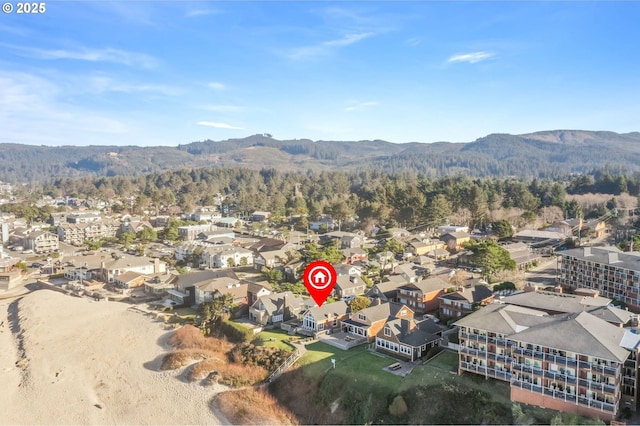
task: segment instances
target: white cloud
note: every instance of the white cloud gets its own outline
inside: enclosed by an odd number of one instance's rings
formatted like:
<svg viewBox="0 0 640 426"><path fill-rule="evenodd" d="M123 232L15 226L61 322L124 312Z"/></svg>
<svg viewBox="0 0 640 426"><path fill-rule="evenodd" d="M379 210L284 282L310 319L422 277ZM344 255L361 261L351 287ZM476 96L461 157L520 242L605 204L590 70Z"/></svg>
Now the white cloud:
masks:
<svg viewBox="0 0 640 426"><path fill-rule="evenodd" d="M211 127L223 129L240 130L244 130L243 128L234 126L224 123L213 122L205 121L201 121L196 123L197 125Z"/></svg>
<svg viewBox="0 0 640 426"><path fill-rule="evenodd" d="M455 55L448 58L447 62L451 63L464 62L473 63L471 64L477 63L495 56L492 52L480 51L479 52L475 52L463 54Z"/></svg>
<svg viewBox="0 0 640 426"><path fill-rule="evenodd" d="M208 87L214 90L225 90L226 88L226 87L223 83L217 82L211 82L207 83L207 87Z"/></svg>
<svg viewBox="0 0 640 426"><path fill-rule="evenodd" d="M375 101L369 101L365 102L362 102L349 106L345 108L345 111L354 111L358 110L379 105L379 102Z"/></svg>
<svg viewBox="0 0 640 426"><path fill-rule="evenodd" d="M373 32L362 32L360 33L354 33L343 36L342 38L326 41L316 45L297 48L289 52L287 56L293 59L299 59L318 56L325 55L331 52L333 48L345 47L352 45L375 35Z"/></svg>
<svg viewBox="0 0 640 426"><path fill-rule="evenodd" d="M47 49L18 46L2 43L2 46L7 47L16 51L24 56L46 60L57 60L66 59L93 62L111 62L134 67L153 68L158 65L158 60L150 55L137 52L131 52L118 49L108 48L96 49L80 47L73 49Z"/></svg>

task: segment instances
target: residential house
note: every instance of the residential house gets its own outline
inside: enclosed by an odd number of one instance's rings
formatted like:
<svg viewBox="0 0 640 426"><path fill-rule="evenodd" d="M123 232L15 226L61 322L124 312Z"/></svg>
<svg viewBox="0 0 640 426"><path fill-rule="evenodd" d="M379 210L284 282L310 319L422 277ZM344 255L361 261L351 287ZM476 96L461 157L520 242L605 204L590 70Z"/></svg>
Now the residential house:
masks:
<svg viewBox="0 0 640 426"><path fill-rule="evenodd" d="M350 311L348 304L344 300L331 303L326 303L321 306L317 306L307 310L302 317L301 326L302 329L312 333L328 330L339 330L341 326L341 321L347 319Z"/></svg>
<svg viewBox="0 0 640 426"><path fill-rule="evenodd" d="M149 221L143 220L128 220L121 223L120 228L117 234L127 233L131 233L135 234L141 231L146 228L153 229L152 225Z"/></svg>
<svg viewBox="0 0 640 426"><path fill-rule="evenodd" d="M218 245L204 248L201 257L202 265L211 268L225 268L229 267L253 265L253 252L243 248L232 245Z"/></svg>
<svg viewBox="0 0 640 426"><path fill-rule="evenodd" d="M254 268L261 271L264 269L272 269L278 267L282 267L288 262L289 256L287 253L291 250L276 250L272 251L268 251L260 252L254 255L254 261L253 259Z"/></svg>
<svg viewBox="0 0 640 426"><path fill-rule="evenodd" d="M537 253L532 251L527 244L520 242L511 243L503 244L500 246L505 249L509 254L511 258L516 264L517 269L521 270L525 269L536 262L540 261L541 256Z"/></svg>
<svg viewBox="0 0 640 426"><path fill-rule="evenodd" d="M167 294L168 290L172 290L176 288L175 287L176 273L171 273L167 272L163 274L157 274L147 279L144 283L144 292L160 296L163 296Z"/></svg>
<svg viewBox="0 0 640 426"><path fill-rule="evenodd" d="M269 219L271 214L270 212L262 211L257 211L253 212L250 218L251 221L256 222L267 222Z"/></svg>
<svg viewBox="0 0 640 426"><path fill-rule="evenodd" d="M203 303L212 301L227 294L231 294L233 299L233 303L241 307L247 305L248 297L248 284L245 282L241 282L232 270L206 270L179 275L174 282L177 289L187 294L190 288L194 288L195 296L195 304L199 305Z"/></svg>
<svg viewBox="0 0 640 426"><path fill-rule="evenodd" d="M412 362L425 356L431 348L435 346L440 339L442 330L434 320L430 318L417 321L412 318L392 318L387 321L382 329L376 334L375 344L376 350L391 354Z"/></svg>
<svg viewBox="0 0 640 426"><path fill-rule="evenodd" d="M265 280L257 282L246 281L247 287L247 302L250 307L261 297L272 293L272 289L270 283Z"/></svg>
<svg viewBox="0 0 640 426"><path fill-rule="evenodd" d="M218 206L203 206L195 209L195 211L187 215L187 219L199 222L203 221L215 223L217 220L222 218L222 216Z"/></svg>
<svg viewBox="0 0 640 426"><path fill-rule="evenodd" d="M470 288L459 287L457 291L441 295L439 305L440 315L446 317L455 318L459 318L472 312L479 307L493 303L494 295L491 289L484 285L476 285Z"/></svg>
<svg viewBox="0 0 640 426"><path fill-rule="evenodd" d="M383 282L375 284L367 291L366 296L373 300L378 299L382 302L397 302L398 300L397 296L401 286L407 284L405 280L400 276L387 276Z"/></svg>
<svg viewBox="0 0 640 426"><path fill-rule="evenodd" d="M459 328L459 373L466 372L477 374L509 383L511 401L529 404L590 417L596 417L608 422L616 418L624 406L636 410L637 352L640 336L633 331L615 326L587 312L550 315L542 311L506 304L492 304L458 320L456 324Z"/></svg>
<svg viewBox="0 0 640 426"><path fill-rule="evenodd" d="M338 222L333 220L330 216L323 216L317 221L313 221L309 223L309 229L314 231L318 231L323 230L331 231L338 227Z"/></svg>
<svg viewBox="0 0 640 426"><path fill-rule="evenodd" d="M399 241L400 241L410 236L411 234L407 229L395 227L393 228L388 228L386 231L390 234L391 238L395 239Z"/></svg>
<svg viewBox="0 0 640 426"><path fill-rule="evenodd" d="M4 257L4 253L2 251L2 258L0 258L0 291L8 290L16 286L22 282L23 277L23 273L21 269L15 266L20 262L19 258Z"/></svg>
<svg viewBox="0 0 640 426"><path fill-rule="evenodd" d="M151 278L147 275L146 275L131 271L129 271L119 275L113 280L113 284L117 287L127 290L144 286L145 282Z"/></svg>
<svg viewBox="0 0 640 426"><path fill-rule="evenodd" d="M563 233L547 231L529 230L523 230L513 235L512 240L515 242L522 242L536 248L541 248L556 245L562 242L567 238Z"/></svg>
<svg viewBox="0 0 640 426"><path fill-rule="evenodd" d="M299 259L294 259L287 263L284 267L284 278L289 281L293 282L299 280L301 277L304 269L302 268L305 266L305 262Z"/></svg>
<svg viewBox="0 0 640 426"><path fill-rule="evenodd" d="M423 239L413 239L407 243L405 248L405 252L410 254L414 256L419 256L426 255L431 251L438 249L443 249L444 245L442 241L437 240Z"/></svg>
<svg viewBox="0 0 640 426"><path fill-rule="evenodd" d="M220 218L216 219L214 223L219 226L225 228L235 228L242 225L243 221L241 219L234 217L223 217L225 218Z"/></svg>
<svg viewBox="0 0 640 426"><path fill-rule="evenodd" d="M341 321L341 329L346 332L355 336L366 338L367 341L374 342L377 335L389 318L402 318L409 319L413 318L414 312L404 304L390 303L380 303L350 314L348 319Z"/></svg>
<svg viewBox="0 0 640 426"><path fill-rule="evenodd" d="M450 232L444 234L440 236L440 240L445 244L446 249L452 252L460 250L462 248L463 244L471 240L471 236L466 232Z"/></svg>
<svg viewBox="0 0 640 426"><path fill-rule="evenodd" d="M427 256L436 260L445 260L449 258L450 254L447 250L443 249L437 249L427 252Z"/></svg>
<svg viewBox="0 0 640 426"><path fill-rule="evenodd" d="M23 248L32 250L36 253L47 253L59 250L59 240L58 235L44 231L34 231L27 235L23 240Z"/></svg>
<svg viewBox="0 0 640 426"><path fill-rule="evenodd" d="M262 325L273 324L278 324L289 320L298 317L304 307L304 303L303 299L289 291L281 293L274 293L262 296L249 308L249 316L250 320Z"/></svg>
<svg viewBox="0 0 640 426"><path fill-rule="evenodd" d="M339 299L352 299L359 295L364 294L366 289L366 285L364 281L357 275L341 275L337 277L337 281L334 287L333 292Z"/></svg>
<svg viewBox="0 0 640 426"><path fill-rule="evenodd" d="M446 289L451 285L439 277L431 277L424 280L413 283L406 284L400 287L398 298L400 303L405 304L417 314L424 314L430 312L437 311L439 307L439 296L443 295Z"/></svg>
<svg viewBox="0 0 640 426"><path fill-rule="evenodd" d="M295 245L285 242L287 241L277 239L269 238L261 238L259 241L251 245L249 248L255 252L261 253L264 252L281 250L286 252L286 251L295 249Z"/></svg>
<svg viewBox="0 0 640 426"><path fill-rule="evenodd" d="M437 229L441 236L442 235L449 233L453 233L458 232L467 233L469 232L469 228L468 226L458 225L445 225L443 226L439 226Z"/></svg>
<svg viewBox="0 0 640 426"><path fill-rule="evenodd" d="M580 218L573 219L568 219L561 221L555 222L542 230L546 231L555 232L565 235L566 237L570 237L580 229L583 227L583 220Z"/></svg>
<svg viewBox="0 0 640 426"><path fill-rule="evenodd" d="M345 257L343 263L352 264L357 262L366 261L368 258L368 253L361 248L348 248L340 250Z"/></svg>
<svg viewBox="0 0 640 426"><path fill-rule="evenodd" d="M584 223L583 229L590 230L593 232L593 237L598 238L602 237L609 233L609 229L605 221L596 220L592 220Z"/></svg>
<svg viewBox="0 0 640 426"><path fill-rule="evenodd" d="M178 226L178 232L179 238L186 241L191 241L196 239L199 234L203 232L207 232L212 230L212 225L208 224L203 225L196 225Z"/></svg>
<svg viewBox="0 0 640 426"><path fill-rule="evenodd" d="M337 231L333 231L328 233L320 235L320 243L325 244L331 241L336 241L337 245L340 249L350 249L363 247L362 246L364 242L363 237L357 234L349 232Z"/></svg>
<svg viewBox="0 0 640 426"><path fill-rule="evenodd" d="M557 270L557 282L562 286L571 290L582 288L597 290L602 296L624 302L627 307L635 312L640 312L640 252L622 252L615 247L581 247L560 252L560 258Z"/></svg>
<svg viewBox="0 0 640 426"><path fill-rule="evenodd" d="M402 276L406 283L415 283L421 281L425 276L429 275L429 271L425 268L409 263L405 263L398 266L394 269L395 274Z"/></svg>
<svg viewBox="0 0 640 426"><path fill-rule="evenodd" d="M332 264L338 276L346 275L347 276L362 276L362 269L358 266L354 265L342 264Z"/></svg>
<svg viewBox="0 0 640 426"><path fill-rule="evenodd" d="M107 283L114 283L119 276L127 272L134 272L145 275L160 274L167 272L166 263L157 258L151 258L144 256L123 256L116 259L102 260L100 264L100 269L98 275L99 279Z"/></svg>

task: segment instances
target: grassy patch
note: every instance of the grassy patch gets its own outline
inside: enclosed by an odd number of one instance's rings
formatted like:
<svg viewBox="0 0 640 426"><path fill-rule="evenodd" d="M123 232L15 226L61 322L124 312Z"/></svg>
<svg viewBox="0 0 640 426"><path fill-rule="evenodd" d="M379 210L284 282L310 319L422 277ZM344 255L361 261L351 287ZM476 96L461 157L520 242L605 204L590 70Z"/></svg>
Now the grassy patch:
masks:
<svg viewBox="0 0 640 426"><path fill-rule="evenodd" d="M291 350L295 349L294 346L288 343L291 337L288 333L283 330L279 329L272 330L259 332L256 336L252 341L253 344L257 346L275 347L279 349L287 350Z"/></svg>

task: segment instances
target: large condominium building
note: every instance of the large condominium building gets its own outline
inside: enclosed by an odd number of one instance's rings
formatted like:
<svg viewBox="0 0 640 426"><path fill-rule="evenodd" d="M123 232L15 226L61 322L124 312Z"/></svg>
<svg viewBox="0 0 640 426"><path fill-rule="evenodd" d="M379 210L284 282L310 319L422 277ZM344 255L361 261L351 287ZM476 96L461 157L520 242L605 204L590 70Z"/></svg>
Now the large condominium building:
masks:
<svg viewBox="0 0 640 426"><path fill-rule="evenodd" d="M500 303L494 303L457 321L459 328L459 373L468 372L508 382L511 390L511 400L591 417L597 417L607 421L614 419L625 407L636 411L637 373L636 352L640 337L634 330L617 326L587 311L565 313L552 315L540 310Z"/></svg>
<svg viewBox="0 0 640 426"><path fill-rule="evenodd" d="M567 289L586 288L598 290L602 296L621 301L634 311L640 311L640 253L625 253L614 247L583 247L562 252L558 262L558 283Z"/></svg>

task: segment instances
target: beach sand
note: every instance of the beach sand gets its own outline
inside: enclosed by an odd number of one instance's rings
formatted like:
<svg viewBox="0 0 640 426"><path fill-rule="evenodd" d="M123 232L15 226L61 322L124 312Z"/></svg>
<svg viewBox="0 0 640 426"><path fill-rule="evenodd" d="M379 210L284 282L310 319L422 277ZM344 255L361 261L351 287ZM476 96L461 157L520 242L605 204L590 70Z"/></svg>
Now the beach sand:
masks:
<svg viewBox="0 0 640 426"><path fill-rule="evenodd" d="M160 360L168 348L165 343L170 333L161 324L121 303L76 298L47 290L39 290L18 299L0 301L0 336L0 424L223 424L228 423L212 405L212 401L219 389L186 382L182 378L183 371L158 371Z"/></svg>

